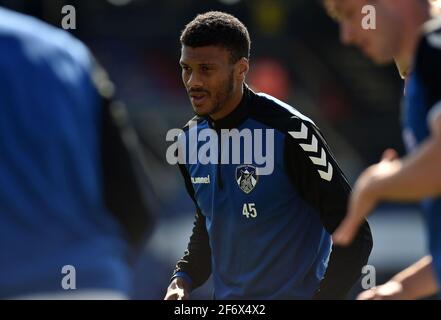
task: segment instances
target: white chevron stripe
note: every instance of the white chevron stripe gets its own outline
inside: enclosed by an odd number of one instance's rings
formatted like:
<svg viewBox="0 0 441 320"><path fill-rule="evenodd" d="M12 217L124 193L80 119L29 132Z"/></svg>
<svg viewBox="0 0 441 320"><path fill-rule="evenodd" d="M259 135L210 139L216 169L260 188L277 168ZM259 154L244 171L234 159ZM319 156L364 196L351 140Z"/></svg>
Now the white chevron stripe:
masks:
<svg viewBox="0 0 441 320"><path fill-rule="evenodd" d="M322 148L320 157L315 157L311 156L309 157L313 164L320 166L327 166L327 171L317 170L321 178L327 181L331 181L333 174L333 168L330 162L327 161L327 157L324 148ZM312 152L316 153L318 150L318 141L314 133L312 136L312 140L310 144L305 143L303 144L299 144L305 152ZM300 131L293 131L287 132L295 139L306 139L308 136L308 129L304 123L302 123Z"/></svg>
<svg viewBox="0 0 441 320"><path fill-rule="evenodd" d="M318 165L322 166L326 166L327 164L327 159L326 154L323 148L322 147L321 157L314 157L310 156L311 161L315 164Z"/></svg>
<svg viewBox="0 0 441 320"><path fill-rule="evenodd" d="M292 131L288 133L294 138L297 139L306 139L308 134L308 130L305 124L303 122L301 125L301 130L297 132L296 131Z"/></svg>
<svg viewBox="0 0 441 320"><path fill-rule="evenodd" d="M312 140L311 144L300 144L304 151L309 152L317 152L318 148L317 147L318 143L317 139L313 134L312 136Z"/></svg>
<svg viewBox="0 0 441 320"><path fill-rule="evenodd" d="M318 170L319 174L320 174L321 178L327 181L331 181L333 174L333 168L331 164L332 163L328 163L328 167L327 172L320 170Z"/></svg>

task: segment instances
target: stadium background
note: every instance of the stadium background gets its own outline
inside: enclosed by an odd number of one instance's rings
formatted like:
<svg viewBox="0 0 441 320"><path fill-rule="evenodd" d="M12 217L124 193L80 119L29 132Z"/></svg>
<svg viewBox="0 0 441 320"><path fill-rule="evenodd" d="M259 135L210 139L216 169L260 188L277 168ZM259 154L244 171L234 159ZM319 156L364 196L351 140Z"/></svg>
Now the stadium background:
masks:
<svg viewBox="0 0 441 320"><path fill-rule="evenodd" d="M170 128L179 128L192 116L191 107L180 80L179 56L180 52L178 37L185 24L198 13L210 10L221 10L234 14L248 26L252 40L251 70L248 81L256 90L263 91L288 102L315 120L326 136L349 180L353 182L364 167L377 161L386 147L394 147L402 154L399 120L399 105L402 92L402 84L395 67L375 67L355 50L342 47L338 41L338 27L326 16L318 1L304 0L108 0L0 0L0 5L33 15L59 27L62 19L61 8L68 3L76 8L76 30L70 31L86 43L108 71L117 88L118 96L128 104L132 117L141 136L151 168L156 174L153 181L165 203L154 232L136 269L136 287L134 297L140 299L162 299L174 264L184 251L191 229L194 211L177 170L165 162L166 147L165 134ZM370 263L376 267L378 284L405 266L415 261L425 253L425 239L421 218L415 206L383 204L371 218L374 240L374 248ZM210 298L211 283L207 283L193 298Z"/></svg>

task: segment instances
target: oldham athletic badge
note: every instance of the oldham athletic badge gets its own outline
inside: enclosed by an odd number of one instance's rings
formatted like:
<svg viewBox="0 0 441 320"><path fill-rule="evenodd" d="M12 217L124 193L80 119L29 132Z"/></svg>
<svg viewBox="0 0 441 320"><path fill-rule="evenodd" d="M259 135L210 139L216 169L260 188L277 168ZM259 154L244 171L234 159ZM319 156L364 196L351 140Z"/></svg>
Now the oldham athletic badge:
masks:
<svg viewBox="0 0 441 320"><path fill-rule="evenodd" d="M236 181L240 189L247 194L248 194L254 189L257 184L258 181L257 168L253 166L249 165L241 165L243 166L238 166L236 169Z"/></svg>

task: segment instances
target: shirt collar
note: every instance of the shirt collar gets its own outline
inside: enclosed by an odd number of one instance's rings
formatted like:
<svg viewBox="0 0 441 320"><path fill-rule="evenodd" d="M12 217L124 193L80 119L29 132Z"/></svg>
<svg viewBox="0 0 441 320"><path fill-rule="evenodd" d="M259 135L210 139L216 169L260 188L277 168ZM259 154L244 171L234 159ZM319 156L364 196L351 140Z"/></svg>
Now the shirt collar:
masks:
<svg viewBox="0 0 441 320"><path fill-rule="evenodd" d="M206 116L206 120L207 120L211 128L216 129L214 130L221 129L230 129L238 127L249 115L251 95L252 91L248 86L244 84L243 95L241 101L237 107L225 117L216 121L212 119L208 116Z"/></svg>

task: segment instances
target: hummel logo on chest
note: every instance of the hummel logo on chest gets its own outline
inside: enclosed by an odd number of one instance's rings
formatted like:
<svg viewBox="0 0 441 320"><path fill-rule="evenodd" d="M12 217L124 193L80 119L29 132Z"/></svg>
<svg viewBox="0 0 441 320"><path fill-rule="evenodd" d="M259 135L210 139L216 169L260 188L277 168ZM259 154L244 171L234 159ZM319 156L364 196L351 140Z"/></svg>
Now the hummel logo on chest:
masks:
<svg viewBox="0 0 441 320"><path fill-rule="evenodd" d="M205 177L191 177L191 180L193 184L210 184L210 175L209 175Z"/></svg>

